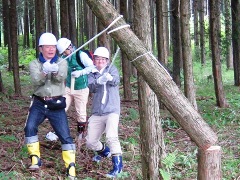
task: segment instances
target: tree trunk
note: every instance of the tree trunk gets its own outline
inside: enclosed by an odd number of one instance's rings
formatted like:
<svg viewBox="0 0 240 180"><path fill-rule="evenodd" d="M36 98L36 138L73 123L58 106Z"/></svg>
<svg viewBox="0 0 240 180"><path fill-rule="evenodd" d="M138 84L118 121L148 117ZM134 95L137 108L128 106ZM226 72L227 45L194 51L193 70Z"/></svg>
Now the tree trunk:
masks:
<svg viewBox="0 0 240 180"><path fill-rule="evenodd" d="M34 3L33 1L35 0L29 0L29 18L30 32L32 39L31 46L32 48L36 48L35 45L36 45L35 41L34 30L35 27L34 22Z"/></svg>
<svg viewBox="0 0 240 180"><path fill-rule="evenodd" d="M56 5L56 1L54 0L50 0L51 17L52 29L52 33L57 37L55 38L59 39L59 32L57 20L57 14Z"/></svg>
<svg viewBox="0 0 240 180"><path fill-rule="evenodd" d="M127 57L124 53L120 53L123 55L121 57L122 61L122 71L123 77L124 99L129 101L130 100L132 99L132 92L130 83L131 71L131 65L127 58ZM128 20L127 1L120 1L120 14L122 14L126 20L127 18Z"/></svg>
<svg viewBox="0 0 240 180"><path fill-rule="evenodd" d="M28 0L25 0L24 3L24 37L23 46L24 48L28 48L30 46L29 37L29 26L28 11Z"/></svg>
<svg viewBox="0 0 240 180"><path fill-rule="evenodd" d="M222 179L221 166L221 152L222 154L221 147L219 146L212 146L206 150L203 150L199 149L198 154L198 180L220 180Z"/></svg>
<svg viewBox="0 0 240 180"><path fill-rule="evenodd" d="M77 45L76 26L75 10L75 0L68 0L68 5L69 21L69 32L70 38L72 42L75 46Z"/></svg>
<svg viewBox="0 0 240 180"><path fill-rule="evenodd" d="M205 52L205 30L204 15L205 10L204 9L204 0L199 0L199 18L200 24L199 22L200 26L200 48L201 54L200 52L201 56L201 64L204 65L205 65L206 61Z"/></svg>
<svg viewBox="0 0 240 180"><path fill-rule="evenodd" d="M61 37L65 37L70 39L69 26L69 19L68 14L69 16L68 9L68 0L60 0L60 19L61 33Z"/></svg>
<svg viewBox="0 0 240 180"><path fill-rule="evenodd" d="M18 46L17 29L17 15L16 4L16 0L10 0L10 7L9 11L10 23L10 30L11 44L12 55L13 69L13 73L14 83L15 93L17 96L21 96L21 88L19 75L19 71L18 54Z"/></svg>
<svg viewBox="0 0 240 180"><path fill-rule="evenodd" d="M128 57L128 58L136 68L140 74L159 98L164 102L164 104L171 113L175 118L180 125L197 145L202 149L206 149L213 145L217 140L217 136L209 126L202 118L200 114L194 108L181 91L173 81L171 77L165 69L161 66L156 58L150 53L148 49L142 41L132 32L130 28L125 28L114 32L110 34L114 39L121 49ZM107 27L113 21L120 16L116 11L112 4L105 0L101 1L93 0L86 0L86 2L90 7L99 20ZM127 24L122 18L111 27L114 28Z"/></svg>
<svg viewBox="0 0 240 180"><path fill-rule="evenodd" d="M190 9L190 0L181 0L180 5L180 9L181 15L180 20L181 18L181 30L182 50L183 59L184 73L184 89L185 95L189 100L196 110L197 110L197 106L196 99L195 89L193 77L192 57L191 48L190 29L189 21L190 15L189 17Z"/></svg>
<svg viewBox="0 0 240 180"><path fill-rule="evenodd" d="M44 12L45 7L44 0L38 0L36 1L35 2L35 24L36 28L35 26L36 31L35 38L36 36L35 40L36 38L35 44L36 42L36 47L39 47L38 46L38 39L42 33L44 33L46 30L46 22ZM36 56L37 58L39 53L38 48L37 48L36 49Z"/></svg>
<svg viewBox="0 0 240 180"><path fill-rule="evenodd" d="M209 0L210 14L210 29L211 45L212 59L212 63L214 82L215 92L217 104L217 106L222 107L227 107L229 106L226 100L224 93L222 81L221 65L219 47L220 42L219 41L219 34L220 34L219 30L219 26L220 16L219 18L220 11L219 4L220 6L220 1L218 0Z"/></svg>
<svg viewBox="0 0 240 180"><path fill-rule="evenodd" d="M191 1L193 7L194 19L194 46L195 44L194 50L195 56L198 60L200 56L199 55L199 49L200 51L199 44L199 1L201 0L193 0L195 1Z"/></svg>
<svg viewBox="0 0 240 180"><path fill-rule="evenodd" d="M2 0L2 11L3 27L3 31L4 43L4 47L8 46L8 42L9 30L9 11L8 0Z"/></svg>
<svg viewBox="0 0 240 180"><path fill-rule="evenodd" d="M181 42L180 31L181 33L180 24L180 17L179 8L180 1L178 0L171 0L171 8L173 11L172 10L171 23L171 32L173 56L173 78L174 82L179 86L177 87L181 87L181 80L180 73L181 69L182 53L181 48L182 50Z"/></svg>
<svg viewBox="0 0 240 180"><path fill-rule="evenodd" d="M0 92L3 93L4 93L4 88L2 79L1 70L0 73Z"/></svg>
<svg viewBox="0 0 240 180"><path fill-rule="evenodd" d="M231 0L232 18L232 37L233 55L234 75L234 82L235 86L240 86L240 2L235 0Z"/></svg>
<svg viewBox="0 0 240 180"><path fill-rule="evenodd" d="M166 35L166 28L168 28L164 22L164 14L163 10L164 6L164 0L160 0L156 1L156 8L157 26L157 41L158 57L159 61L163 63L163 64L167 64L167 59L168 61L167 55L168 57L167 40L168 42Z"/></svg>
<svg viewBox="0 0 240 180"><path fill-rule="evenodd" d="M158 99L154 93L145 81L141 75L138 75L138 88L140 123L140 131L142 162L142 169L143 179L154 180L160 179L159 176L159 166L161 162L163 151L165 151L164 147L165 147L163 139L163 131L161 127L161 123L159 107ZM149 1L143 0L133 0L134 6L134 30L136 34L142 41L150 51L152 47L150 21L150 6Z"/></svg>

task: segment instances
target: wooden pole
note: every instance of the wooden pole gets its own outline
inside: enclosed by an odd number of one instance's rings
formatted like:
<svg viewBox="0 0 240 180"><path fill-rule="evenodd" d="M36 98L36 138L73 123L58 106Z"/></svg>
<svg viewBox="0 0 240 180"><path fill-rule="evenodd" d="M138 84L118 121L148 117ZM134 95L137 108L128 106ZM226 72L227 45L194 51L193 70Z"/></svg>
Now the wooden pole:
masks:
<svg viewBox="0 0 240 180"><path fill-rule="evenodd" d="M221 166L221 147L219 146L211 146L211 147L205 150L201 149L198 150L198 180L220 180L222 179Z"/></svg>

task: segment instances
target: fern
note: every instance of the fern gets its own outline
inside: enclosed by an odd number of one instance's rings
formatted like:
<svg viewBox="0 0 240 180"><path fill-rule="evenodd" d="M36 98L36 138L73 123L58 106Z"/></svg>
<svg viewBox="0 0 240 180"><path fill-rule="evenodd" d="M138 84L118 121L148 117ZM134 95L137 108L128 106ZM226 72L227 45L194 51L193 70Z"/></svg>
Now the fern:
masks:
<svg viewBox="0 0 240 180"><path fill-rule="evenodd" d="M176 152L172 152L174 153L169 153L162 161L162 162L166 168L168 170L172 169L176 161Z"/></svg>
<svg viewBox="0 0 240 180"><path fill-rule="evenodd" d="M163 166L164 164L164 169L160 169L160 173L162 176L164 180L169 180L171 179L171 175L170 170L173 168L176 161L176 154L178 153L174 152L173 153L169 153L162 161Z"/></svg>
<svg viewBox="0 0 240 180"><path fill-rule="evenodd" d="M169 173L162 169L160 169L160 173L162 176L163 180L170 180L171 179L171 175Z"/></svg>

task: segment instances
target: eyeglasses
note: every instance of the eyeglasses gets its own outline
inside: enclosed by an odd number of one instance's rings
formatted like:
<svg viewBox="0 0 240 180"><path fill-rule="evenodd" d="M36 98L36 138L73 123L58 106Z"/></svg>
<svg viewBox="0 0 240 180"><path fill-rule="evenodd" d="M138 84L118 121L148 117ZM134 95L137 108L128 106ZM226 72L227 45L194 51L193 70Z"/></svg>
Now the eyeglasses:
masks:
<svg viewBox="0 0 240 180"><path fill-rule="evenodd" d="M70 44L66 50L71 50L72 44Z"/></svg>
<svg viewBox="0 0 240 180"><path fill-rule="evenodd" d="M105 61L106 59L106 58L98 56L94 56L94 60L97 61Z"/></svg>

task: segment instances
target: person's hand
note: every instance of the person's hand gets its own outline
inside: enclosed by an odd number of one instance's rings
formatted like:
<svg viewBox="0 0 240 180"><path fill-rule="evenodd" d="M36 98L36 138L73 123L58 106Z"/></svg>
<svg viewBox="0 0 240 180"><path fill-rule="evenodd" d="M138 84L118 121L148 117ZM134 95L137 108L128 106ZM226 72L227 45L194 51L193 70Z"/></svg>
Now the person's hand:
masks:
<svg viewBox="0 0 240 180"><path fill-rule="evenodd" d="M48 61L44 63L43 64L43 71L46 75L47 74L51 72L55 73L58 72L59 69L58 64L54 63L52 64Z"/></svg>
<svg viewBox="0 0 240 180"><path fill-rule="evenodd" d="M104 73L104 77L105 75L107 79L107 81L112 81L113 79L112 75L108 73Z"/></svg>
<svg viewBox="0 0 240 180"><path fill-rule="evenodd" d="M58 64L54 63L52 64L51 64L50 68L50 72L55 73L57 73L59 69L59 68Z"/></svg>
<svg viewBox="0 0 240 180"><path fill-rule="evenodd" d="M97 83L103 85L104 83L105 85L108 80L107 76L104 74L97 79Z"/></svg>
<svg viewBox="0 0 240 180"><path fill-rule="evenodd" d="M45 61L47 62L43 63L43 67L42 68L44 73L47 74L51 71L49 71L51 66L51 65L49 61Z"/></svg>
<svg viewBox="0 0 240 180"><path fill-rule="evenodd" d="M86 70L82 69L84 70L80 70L74 71L70 74L74 77L77 78L86 74Z"/></svg>

